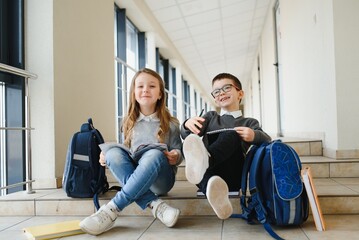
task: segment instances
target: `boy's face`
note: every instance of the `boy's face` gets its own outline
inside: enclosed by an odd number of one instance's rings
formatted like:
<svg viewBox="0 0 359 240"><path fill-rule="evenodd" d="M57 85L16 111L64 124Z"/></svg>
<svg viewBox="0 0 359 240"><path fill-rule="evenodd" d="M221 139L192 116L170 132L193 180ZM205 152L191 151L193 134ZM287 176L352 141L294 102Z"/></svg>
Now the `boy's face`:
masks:
<svg viewBox="0 0 359 240"><path fill-rule="evenodd" d="M236 87L231 79L224 78L219 80L215 81L212 86L212 97L213 95L217 106L226 111L234 111L239 110L239 104L244 95L244 92Z"/></svg>

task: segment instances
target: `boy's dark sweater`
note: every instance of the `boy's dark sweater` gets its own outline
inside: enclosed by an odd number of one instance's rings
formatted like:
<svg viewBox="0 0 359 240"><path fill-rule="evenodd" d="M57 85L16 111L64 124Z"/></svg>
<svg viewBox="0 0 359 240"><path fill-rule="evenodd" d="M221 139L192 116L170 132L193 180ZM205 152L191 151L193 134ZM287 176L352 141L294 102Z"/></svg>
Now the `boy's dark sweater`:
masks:
<svg viewBox="0 0 359 240"><path fill-rule="evenodd" d="M248 143L243 141L244 145L245 151L249 148L249 146L253 144L255 145L259 145L264 142L268 142L272 140L261 128L259 123L256 119L252 118L246 118L242 116L235 118L231 115L226 114L221 116L215 111L211 111L206 113L203 117L205 120L202 124L202 129L201 127L199 136L203 136L203 141L206 147L208 147L208 136L207 132L220 129L227 128L232 128L241 126L244 127L248 127L254 130L255 136L253 142ZM184 140L192 132L184 127L186 120L181 127L181 136Z"/></svg>

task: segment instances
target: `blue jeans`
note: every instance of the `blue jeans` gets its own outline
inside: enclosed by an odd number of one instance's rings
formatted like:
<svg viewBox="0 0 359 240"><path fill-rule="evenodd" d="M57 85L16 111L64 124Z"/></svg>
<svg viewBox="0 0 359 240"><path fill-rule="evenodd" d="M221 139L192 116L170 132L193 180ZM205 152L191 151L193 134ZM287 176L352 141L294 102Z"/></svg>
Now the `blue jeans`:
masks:
<svg viewBox="0 0 359 240"><path fill-rule="evenodd" d="M122 187L121 191L118 192L112 200L120 210L122 210L133 202L136 202L144 210L152 201L157 199L159 195L167 194L172 188L175 182L175 174L165 155L160 150L154 149L149 150L143 154L138 163L134 162L127 152L119 148L112 148L107 151L105 157L107 166L111 171L114 176L119 182Z"/></svg>

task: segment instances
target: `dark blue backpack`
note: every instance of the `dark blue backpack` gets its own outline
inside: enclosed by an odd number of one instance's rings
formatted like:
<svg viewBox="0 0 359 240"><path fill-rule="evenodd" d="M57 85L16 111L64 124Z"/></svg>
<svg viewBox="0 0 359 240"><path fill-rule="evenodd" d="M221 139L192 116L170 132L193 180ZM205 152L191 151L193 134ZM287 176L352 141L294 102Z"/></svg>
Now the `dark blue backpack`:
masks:
<svg viewBox="0 0 359 240"><path fill-rule="evenodd" d="M309 208L308 199L301 177L301 170L302 168L300 160L294 149L278 140L269 143L265 143L260 146L252 146L247 155L243 169L241 187L242 195L240 199L242 214L235 214L231 217L239 217L247 220L250 225L256 222L262 223L266 231L275 239L282 239L273 230L271 225L282 226L295 225L299 225L307 220ZM249 190L250 196L247 196L247 178L249 182Z"/></svg>
<svg viewBox="0 0 359 240"><path fill-rule="evenodd" d="M98 145L105 142L100 132L94 128L93 123L91 118L89 118L87 123L82 124L80 131L74 134L70 141L68 148L63 179L63 188L69 197L78 198L94 198L94 203L97 209L99 208L98 195L106 192L109 190L109 186L105 172L105 167L101 166L99 162L99 157L101 150Z"/></svg>

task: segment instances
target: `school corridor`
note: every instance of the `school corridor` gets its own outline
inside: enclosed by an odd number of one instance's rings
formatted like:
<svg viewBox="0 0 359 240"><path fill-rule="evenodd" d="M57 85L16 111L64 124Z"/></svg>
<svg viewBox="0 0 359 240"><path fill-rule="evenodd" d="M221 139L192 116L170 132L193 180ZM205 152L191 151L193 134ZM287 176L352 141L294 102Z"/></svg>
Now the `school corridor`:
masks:
<svg viewBox="0 0 359 240"><path fill-rule="evenodd" d="M244 98L240 106L244 116L258 119L263 129L274 139L279 138L290 145L299 153L303 166L311 168L327 229L322 232L316 230L312 215L302 226L286 228L274 227L278 234L286 239L359 239L359 145L358 110L359 69L356 62L359 57L359 1L354 0L0 0L0 239L26 239L22 229L26 227L82 218L95 212L92 199L68 198L62 188L62 180L69 139L90 116L107 142L121 142L120 126L128 108L130 83L135 72L144 67L156 70L164 79L168 110L181 122L204 111L218 110L211 94L211 79L220 72L228 72L237 76L243 84ZM205 198L198 196L196 187L187 182L184 172L185 160L179 168L175 186L165 199L182 212L176 227L168 228L152 217L150 211L141 211L134 203L117 219L114 229L96 237L84 234L62 239L169 239L206 239L210 240L259 239L271 239L261 225L248 225L243 219L218 220ZM239 196L230 196L235 213L240 213ZM110 192L100 198L101 203L109 202L114 193ZM111 174L106 172L111 184L117 184Z"/></svg>

